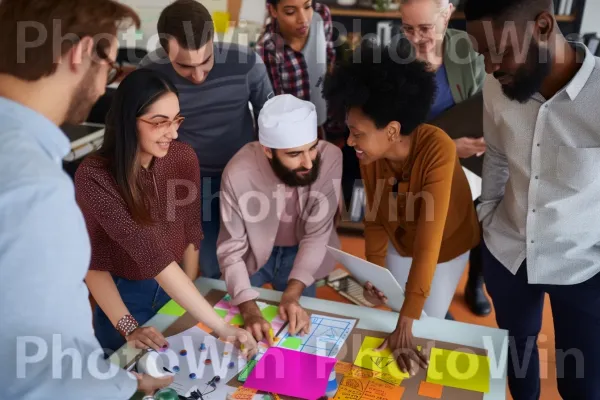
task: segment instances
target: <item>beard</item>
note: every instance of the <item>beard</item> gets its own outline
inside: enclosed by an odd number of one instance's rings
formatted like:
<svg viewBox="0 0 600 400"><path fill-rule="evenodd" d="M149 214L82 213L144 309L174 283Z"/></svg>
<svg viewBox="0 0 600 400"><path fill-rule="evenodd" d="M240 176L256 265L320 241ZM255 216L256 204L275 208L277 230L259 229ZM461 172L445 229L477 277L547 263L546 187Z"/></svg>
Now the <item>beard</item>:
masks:
<svg viewBox="0 0 600 400"><path fill-rule="evenodd" d="M86 75L76 89L72 98L66 115L65 122L71 124L80 124L86 120L92 108L100 96L97 93L94 87L97 73L98 73L97 68L92 67L88 71Z"/></svg>
<svg viewBox="0 0 600 400"><path fill-rule="evenodd" d="M533 95L539 91L544 81L551 71L550 54L547 48L541 48L535 43L531 43L528 53L526 63L518 69L514 75L512 83L508 85L502 85L503 92L509 99L524 103L528 101ZM502 72L498 71L494 73L494 77L498 78L506 74ZM540 57L543 53L545 57L543 62Z"/></svg>
<svg viewBox="0 0 600 400"><path fill-rule="evenodd" d="M279 159L275 150L272 151L273 156L271 160L271 166L276 176L286 185L292 187L299 187L312 185L318 178L320 169L321 156L319 152L313 162L313 166L309 171L305 168L290 169L283 165L280 159ZM307 175L299 175L298 172L305 172L310 171Z"/></svg>

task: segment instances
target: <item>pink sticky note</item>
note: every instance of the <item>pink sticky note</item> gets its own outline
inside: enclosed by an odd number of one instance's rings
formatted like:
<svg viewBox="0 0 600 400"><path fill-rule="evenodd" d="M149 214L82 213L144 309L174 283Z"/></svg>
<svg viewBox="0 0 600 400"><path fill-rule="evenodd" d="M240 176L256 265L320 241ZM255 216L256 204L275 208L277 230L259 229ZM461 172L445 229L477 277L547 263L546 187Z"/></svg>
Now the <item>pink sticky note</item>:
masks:
<svg viewBox="0 0 600 400"><path fill-rule="evenodd" d="M262 391L288 396L311 400L316 400L325 394L330 374L336 363L336 359L301 352L277 347L270 347L262 357L249 376L244 386Z"/></svg>

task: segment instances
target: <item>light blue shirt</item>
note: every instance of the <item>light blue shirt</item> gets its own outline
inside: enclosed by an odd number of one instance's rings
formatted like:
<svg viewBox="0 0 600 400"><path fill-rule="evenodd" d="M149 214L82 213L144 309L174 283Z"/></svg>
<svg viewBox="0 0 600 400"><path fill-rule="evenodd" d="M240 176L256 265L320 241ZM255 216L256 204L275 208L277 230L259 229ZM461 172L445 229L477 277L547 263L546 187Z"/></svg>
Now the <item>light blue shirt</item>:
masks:
<svg viewBox="0 0 600 400"><path fill-rule="evenodd" d="M128 399L136 392L137 382L129 373L108 364L93 333L91 309L84 278L89 266L91 249L83 217L76 203L72 181L62 170L62 159L70 151L70 143L59 128L39 113L7 99L0 98L0 361L0 399Z"/></svg>

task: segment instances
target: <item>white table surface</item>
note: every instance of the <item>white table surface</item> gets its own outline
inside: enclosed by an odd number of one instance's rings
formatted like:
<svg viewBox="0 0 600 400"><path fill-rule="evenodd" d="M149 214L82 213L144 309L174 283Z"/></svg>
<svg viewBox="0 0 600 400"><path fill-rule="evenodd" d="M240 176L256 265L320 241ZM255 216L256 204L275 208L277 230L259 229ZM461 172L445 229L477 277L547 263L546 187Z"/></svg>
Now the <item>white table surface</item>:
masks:
<svg viewBox="0 0 600 400"><path fill-rule="evenodd" d="M490 360L490 370L491 374L490 391L484 395L484 400L506 400L506 372L508 349L508 331L498 329L452 321L426 317L414 322L413 329L414 336L425 339L448 342L475 348L487 349ZM314 298L302 297L300 301L301 305L307 309L359 319L357 327L362 329L386 332L392 332L395 328L398 317L398 313L364 307ZM205 278L199 278L195 283L200 292L205 296L212 289L226 291L224 281ZM163 332L180 317L157 314L143 326L152 326ZM141 351L131 350L124 352L125 345L111 357L111 362L123 367ZM272 290L259 288L260 299L276 302L280 301L282 293Z"/></svg>

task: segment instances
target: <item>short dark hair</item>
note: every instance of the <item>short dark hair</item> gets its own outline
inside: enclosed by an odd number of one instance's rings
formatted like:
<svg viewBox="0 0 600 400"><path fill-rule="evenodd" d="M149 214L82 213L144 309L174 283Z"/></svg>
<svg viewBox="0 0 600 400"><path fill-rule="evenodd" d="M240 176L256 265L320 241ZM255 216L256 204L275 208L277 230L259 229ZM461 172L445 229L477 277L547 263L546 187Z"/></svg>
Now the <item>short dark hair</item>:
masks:
<svg viewBox="0 0 600 400"><path fill-rule="evenodd" d="M146 204L149 194L144 192L139 182L139 165L135 163L138 158L138 147L137 118L144 114L157 100L167 93L173 93L179 97L177 89L162 73L150 69L142 68L131 72L120 84L116 92L107 117L103 144L94 156L105 162L108 169L118 186L120 193L128 207L133 219L140 224L146 225L153 222Z"/></svg>
<svg viewBox="0 0 600 400"><path fill-rule="evenodd" d="M554 9L553 4L553 0L467 0L464 6L465 17L467 21L474 21L488 18L492 20L527 19L532 19L539 14L540 11L548 11L553 13Z"/></svg>
<svg viewBox="0 0 600 400"><path fill-rule="evenodd" d="M428 69L428 64L417 60L410 52L413 48L401 42L384 47L371 43L362 44L356 51L360 53L360 60L351 60L337 65L332 74L325 81L324 94L333 112L337 114L346 112L352 108L358 107L372 120L378 129L382 129L394 120L401 124L401 134L408 135L427 119L436 90L435 74Z"/></svg>
<svg viewBox="0 0 600 400"><path fill-rule="evenodd" d="M59 58L71 50L79 40L85 37L93 37L95 48L94 56L105 58L107 49L110 45L110 38L116 38L118 29L133 25L140 27L140 18L131 8L113 0L0 0L0 73L8 74L23 80L34 81L55 73ZM38 37L44 40L35 46Z"/></svg>
<svg viewBox="0 0 600 400"><path fill-rule="evenodd" d="M214 24L210 12L202 4L195 0L176 0L162 11L157 24L157 30L159 34L161 46L168 52L168 42L170 38L176 39L179 45L186 49L193 50L198 50L213 39L214 33Z"/></svg>

